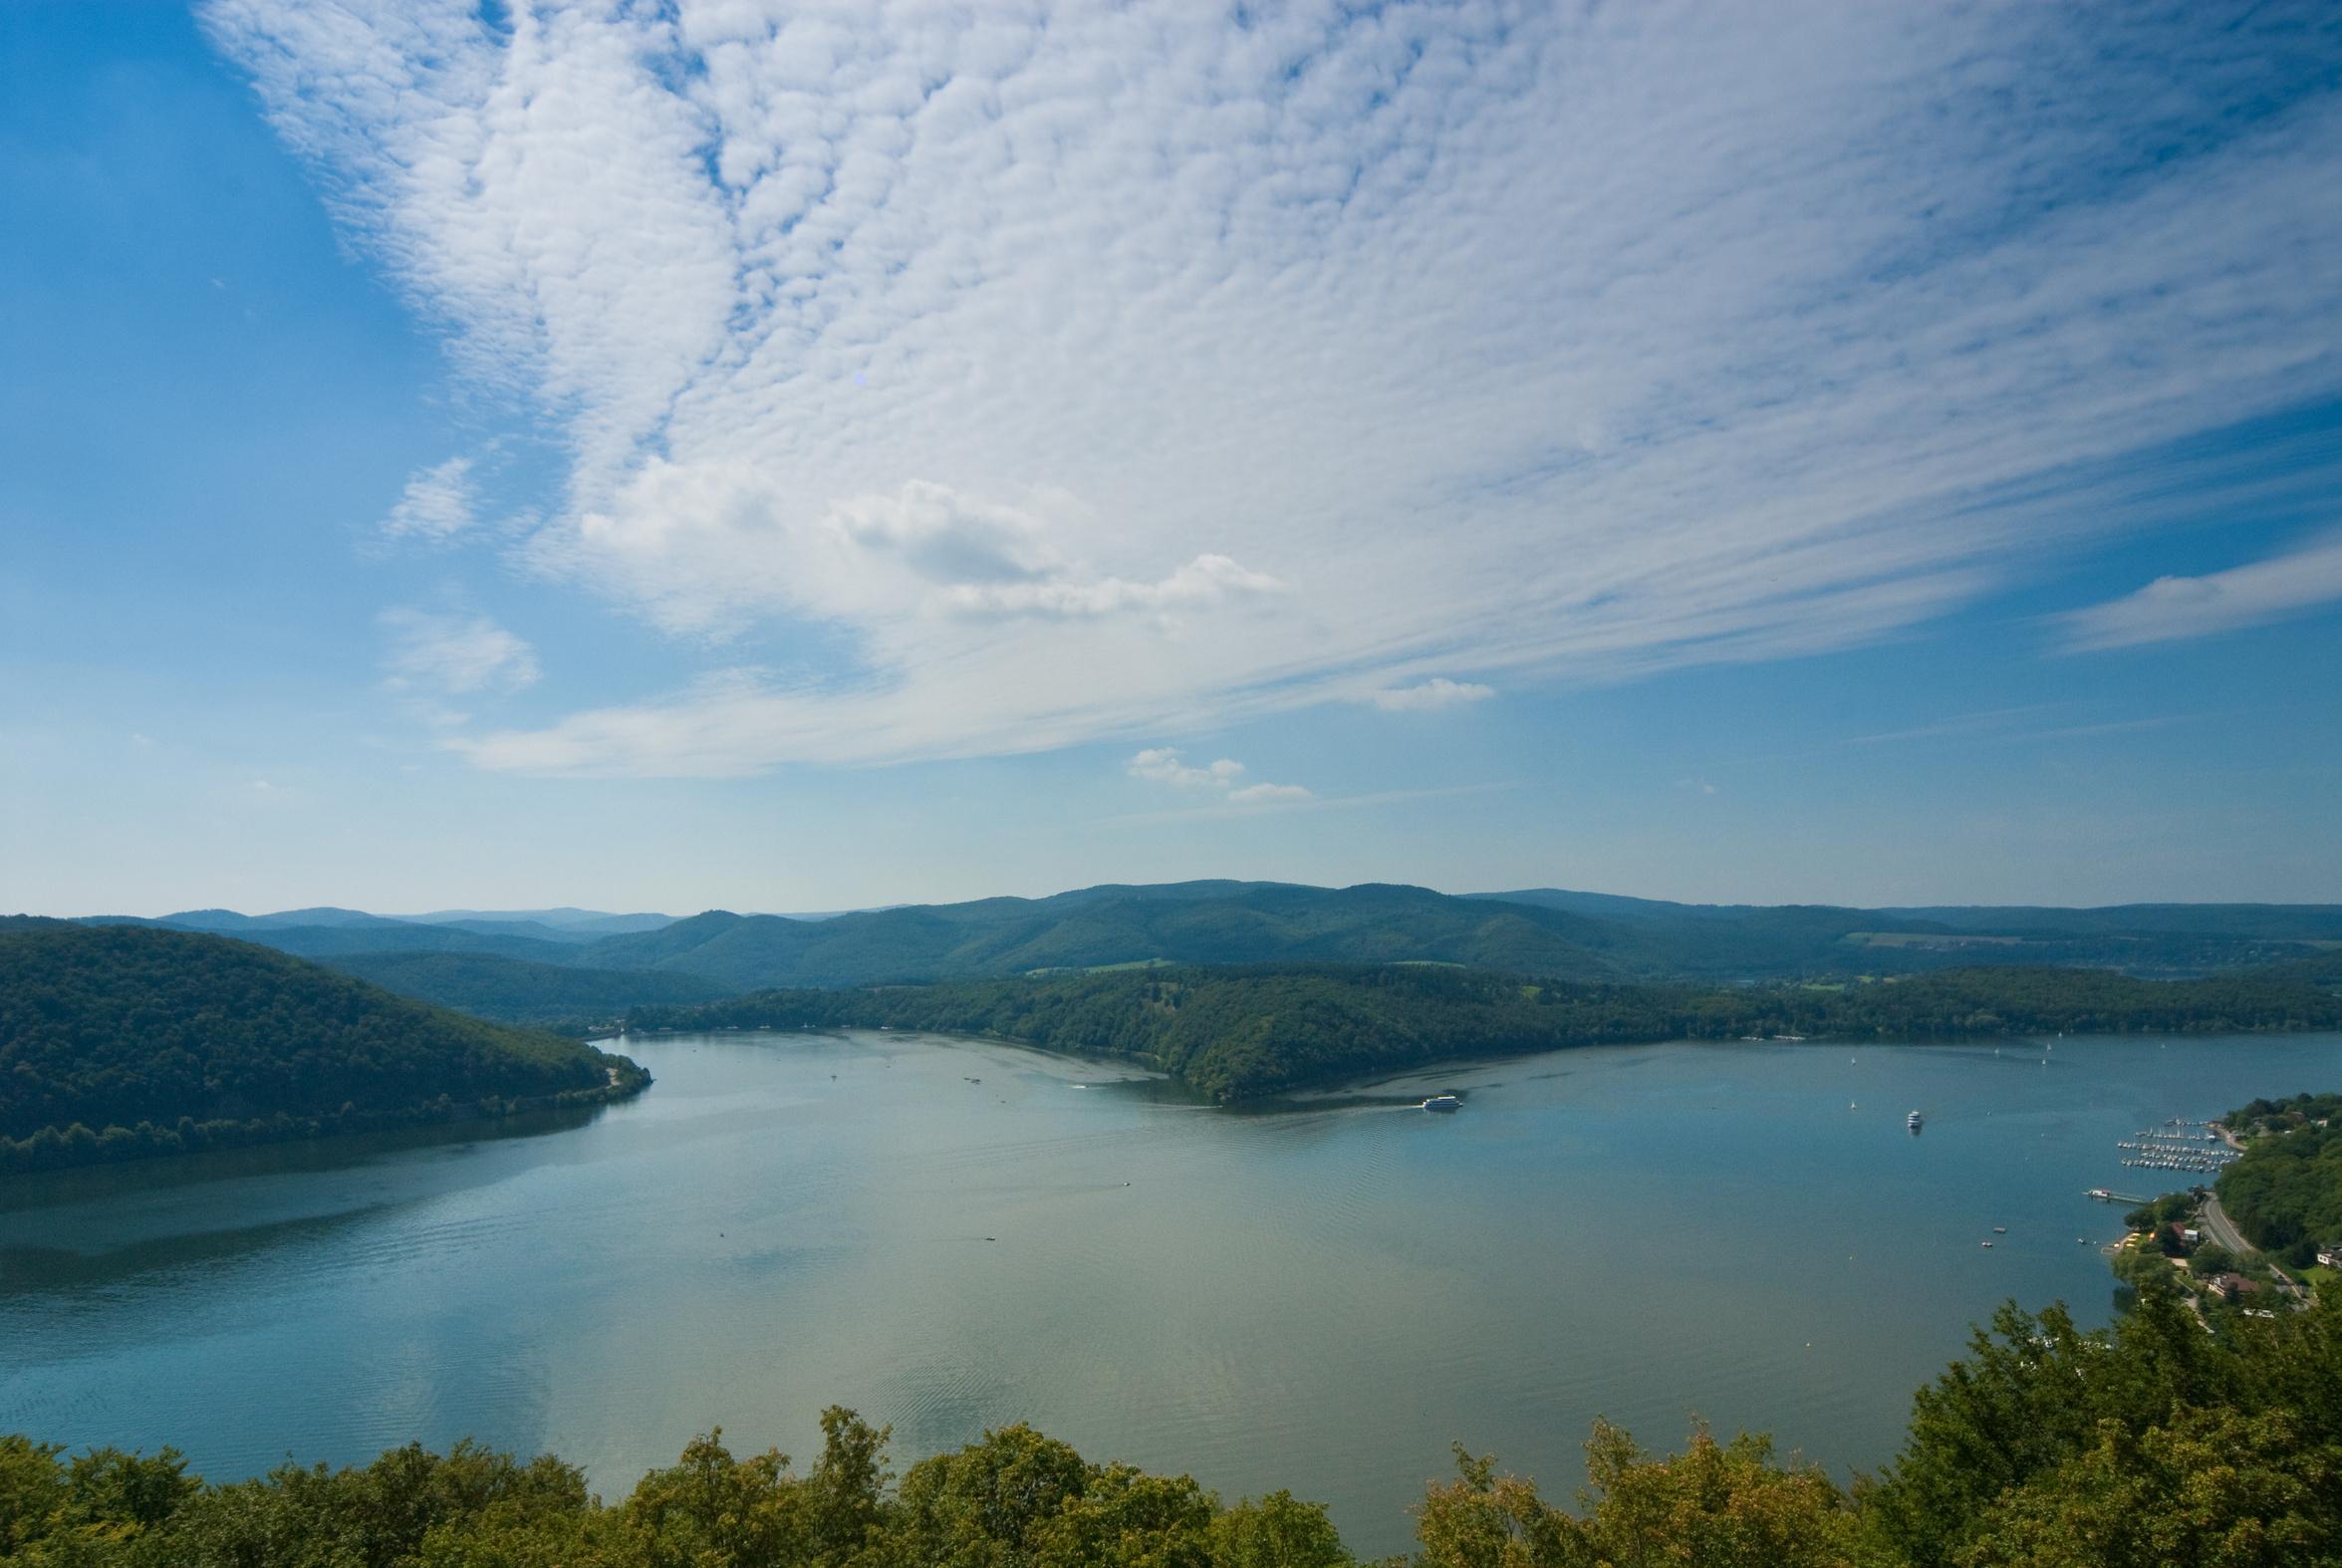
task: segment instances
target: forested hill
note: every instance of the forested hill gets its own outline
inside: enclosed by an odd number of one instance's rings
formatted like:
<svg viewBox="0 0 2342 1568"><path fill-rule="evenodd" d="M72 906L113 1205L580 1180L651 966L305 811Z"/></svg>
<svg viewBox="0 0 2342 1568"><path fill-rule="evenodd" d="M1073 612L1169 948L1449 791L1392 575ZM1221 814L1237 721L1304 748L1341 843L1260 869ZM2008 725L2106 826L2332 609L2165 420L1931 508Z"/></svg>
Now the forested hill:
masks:
<svg viewBox="0 0 2342 1568"><path fill-rule="evenodd" d="M1564 912L1484 904L1411 887L1371 885L1335 890L1271 884L1210 882L1153 887L1100 887L1038 900L1000 899L870 912L816 921L711 911L655 930L596 941L578 961L614 968L643 967L698 974L736 988L911 983L1156 960L1187 963L1443 961L1591 979L1617 974L1632 955L1609 951L1623 935L1602 922Z"/></svg>
<svg viewBox="0 0 2342 1568"><path fill-rule="evenodd" d="M1546 889L1459 897L1397 884L1328 888L1263 882L1202 881L1161 885L1104 885L1055 895L869 910L819 918L709 911L681 919L555 909L390 917L327 906L251 916L211 909L129 922L219 931L373 975L425 1001L453 1000L506 1020L542 1016L559 988L542 967L689 977L717 990L924 983L1148 962L1193 964L1444 962L1570 979L1744 983L1913 973L1980 965L2101 967L2157 978L2189 977L2297 959L2342 945L2342 908L2323 906L2143 906L2098 910L1871 910L1823 906L1697 906ZM574 985L574 1009L677 1000L675 986L599 979ZM382 954L446 953L440 963L381 963ZM511 959L540 969L505 970L485 958Z"/></svg>
<svg viewBox="0 0 2342 1568"><path fill-rule="evenodd" d="M266 948L224 937L146 927L20 922L0 929L0 1170L44 1168L550 1105L585 1104L639 1088L647 1080L636 1064L549 1033L498 1026L419 1003Z"/></svg>
<svg viewBox="0 0 2342 1568"><path fill-rule="evenodd" d="M695 1007L637 1009L628 1022L636 1029L891 1027L992 1035L1050 1049L1139 1060L1221 1100L1242 1100L1462 1058L1592 1044L1778 1035L1885 1040L1951 1039L2051 1032L2212 1032L2342 1028L2342 977L2331 963L2286 966L2189 981L2147 981L2098 970L1984 968L1828 989L1800 986L1749 988L1571 983L1440 965L1153 968L916 986L763 991Z"/></svg>
<svg viewBox="0 0 2342 1568"><path fill-rule="evenodd" d="M702 1002L727 995L730 988L688 973L571 967L527 961L482 952L394 951L322 958L319 962L398 994L499 1022L534 1024L588 1017L617 1017L636 1006Z"/></svg>
<svg viewBox="0 0 2342 1568"><path fill-rule="evenodd" d="M2342 1247L2342 1093L2300 1094L2277 1101L2259 1100L2227 1116L2225 1125L2248 1136L2243 1156L2219 1175L2216 1187L2221 1204L2248 1240L2299 1268L2311 1265L2323 1249Z"/></svg>

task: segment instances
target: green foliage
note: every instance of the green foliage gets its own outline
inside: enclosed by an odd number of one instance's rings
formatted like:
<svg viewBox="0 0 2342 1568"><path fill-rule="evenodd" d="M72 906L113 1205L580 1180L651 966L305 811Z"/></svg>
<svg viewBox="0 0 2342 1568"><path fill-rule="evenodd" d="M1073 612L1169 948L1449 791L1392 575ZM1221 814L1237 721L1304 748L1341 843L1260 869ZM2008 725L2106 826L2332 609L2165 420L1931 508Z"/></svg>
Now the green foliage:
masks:
<svg viewBox="0 0 2342 1568"><path fill-rule="evenodd" d="M2222 1208L2255 1246L2273 1251L2342 1243L2342 1128L2305 1123L2288 1132L2250 1140L2243 1155L2220 1174L2215 1187Z"/></svg>
<svg viewBox="0 0 2342 1568"><path fill-rule="evenodd" d="M2083 1335L2055 1309L2035 1317L2005 1308L1964 1359L1917 1398L1908 1444L1891 1467L1857 1491L1867 1548L1877 1561L1921 1565L2143 1563L2170 1561L2328 1563L2342 1561L2342 1489L2333 1485L2342 1451L2342 1299L2329 1296L2308 1311L2261 1319L2224 1319L2215 1336L2170 1293L2141 1293L2137 1308L2110 1333Z"/></svg>
<svg viewBox="0 0 2342 1568"><path fill-rule="evenodd" d="M145 927L43 924L0 931L0 1173L92 1163L548 1106L585 1104L639 1088L648 1079L635 1064L548 1033L507 1028L427 1007L262 947L218 936Z"/></svg>
<svg viewBox="0 0 2342 1568"><path fill-rule="evenodd" d="M2225 1248L2216 1243L2208 1241L2198 1246L2189 1256L2189 1267L2193 1273L2206 1276L2236 1271L2239 1265L2238 1259Z"/></svg>
<svg viewBox="0 0 2342 1568"><path fill-rule="evenodd" d="M649 1029L892 1027L984 1034L1050 1049L1134 1060L1173 1075L1217 1099L1238 1100L1464 1058L1592 1044L1772 1035L1907 1040L2067 1031L2166 1032L2342 1027L2342 997L2285 970L2192 981L2143 981L2108 972L2011 968L1965 970L1824 992L1801 986L1706 988L1523 979L1501 972L1407 962L1373 966L1293 965L1209 969L1160 968L841 990L762 991L696 1007L637 1009L629 1026Z"/></svg>
<svg viewBox="0 0 2342 1568"><path fill-rule="evenodd" d="M2099 1422L2093 1441L1991 1507L1955 1559L1963 1565L2025 1564L2030 1568L2159 1568L2176 1563L2208 1568L2271 1568L2336 1560L2338 1516L2333 1498L2342 1478L2334 1448L2304 1446L2297 1422L2281 1410L2248 1417L2229 1410L2182 1409L2162 1424L2136 1432L2113 1420Z"/></svg>
<svg viewBox="0 0 2342 1568"><path fill-rule="evenodd" d="M2302 1093L2277 1099L2257 1098L2247 1106L2228 1113L2222 1122L2230 1131L2245 1137L2287 1132L2324 1123L2342 1115L2342 1093Z"/></svg>
<svg viewBox="0 0 2342 1568"><path fill-rule="evenodd" d="M1649 1568L1688 1563L1777 1568L1851 1568L1859 1526L1850 1500L1820 1470L1798 1462L1775 1464L1768 1439L1746 1434L1719 1444L1702 1427L1682 1454L1653 1458L1621 1429L1599 1420L1586 1446L1588 1481L1577 1515L1546 1503L1528 1480L1496 1474L1493 1457L1477 1457L1457 1446L1458 1479L1431 1487L1419 1512L1420 1568Z"/></svg>
<svg viewBox="0 0 2342 1568"><path fill-rule="evenodd" d="M489 953L402 951L356 954L320 960L328 966L392 992L482 1018L517 1024L546 1024L581 1018L613 1018L639 1006L686 1004L724 996L727 987L686 973L587 968L521 960Z"/></svg>
<svg viewBox="0 0 2342 1568"><path fill-rule="evenodd" d="M1323 1504L1301 1501L1281 1489L1256 1500L1246 1500L1218 1514L1211 1522L1211 1561L1219 1568L1346 1568L1354 1561L1335 1529Z"/></svg>

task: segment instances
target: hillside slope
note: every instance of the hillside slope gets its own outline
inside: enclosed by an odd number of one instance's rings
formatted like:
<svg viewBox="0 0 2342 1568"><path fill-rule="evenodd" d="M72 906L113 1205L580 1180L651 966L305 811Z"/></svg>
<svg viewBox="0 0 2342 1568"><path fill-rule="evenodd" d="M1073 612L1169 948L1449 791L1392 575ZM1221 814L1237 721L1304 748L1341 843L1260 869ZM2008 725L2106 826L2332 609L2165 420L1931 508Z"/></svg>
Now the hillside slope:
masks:
<svg viewBox="0 0 2342 1568"><path fill-rule="evenodd" d="M910 986L762 991L692 1008L646 1008L630 1017L630 1028L666 1029L889 1027L989 1035L1061 1051L1141 1061L1221 1100L1241 1100L1457 1059L1598 1044L1783 1035L1901 1041L2073 1033L2287 1031L2342 1028L2342 976L2322 964L2292 965L2194 980L2148 981L2106 971L2007 967L1963 969L1835 989L1561 982L1436 964L1135 969Z"/></svg>
<svg viewBox="0 0 2342 1568"><path fill-rule="evenodd" d="M1824 975L1910 973L1952 965L1997 964L2103 967L2151 976L2184 977L2281 962L2342 943L2342 906L2143 905L2088 909L1999 907L1860 908L1851 907L1691 905L1552 889L1527 889L1465 898L1561 911L1633 928L1632 948L1647 972L1738 980Z"/></svg>
<svg viewBox="0 0 2342 1568"><path fill-rule="evenodd" d="M647 1079L633 1063L550 1034L500 1026L430 1007L240 939L146 927L43 924L0 930L0 1169L45 1167L436 1119L536 1105L587 1103L641 1087Z"/></svg>
<svg viewBox="0 0 2342 1568"><path fill-rule="evenodd" d="M1631 932L1565 912L1480 904L1418 888L1377 885L1331 890L1272 884L1206 883L1156 888L1099 888L1038 900L1000 899L846 915L818 922L713 911L653 931L606 939L587 947L579 961L607 968L651 967L698 974L738 988L903 983L1153 961L1194 964L1286 962L1442 962L1595 979L1637 963Z"/></svg>
<svg viewBox="0 0 2342 1568"><path fill-rule="evenodd" d="M712 1001L728 993L728 988L714 981L682 972L638 969L618 970L549 965L480 952L412 951L357 954L319 960L328 966L396 994L498 1022L528 1024L560 1020L615 1017L639 1006Z"/></svg>

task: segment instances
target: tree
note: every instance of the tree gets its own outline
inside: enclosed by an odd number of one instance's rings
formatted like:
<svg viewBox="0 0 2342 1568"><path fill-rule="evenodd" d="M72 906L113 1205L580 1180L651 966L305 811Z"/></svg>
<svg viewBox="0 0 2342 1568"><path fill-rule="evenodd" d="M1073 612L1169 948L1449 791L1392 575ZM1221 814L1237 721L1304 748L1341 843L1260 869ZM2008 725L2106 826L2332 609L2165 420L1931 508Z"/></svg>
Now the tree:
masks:
<svg viewBox="0 0 2342 1568"><path fill-rule="evenodd" d="M1211 1556L1216 1568L1348 1568L1354 1560L1339 1538L1323 1504L1295 1500L1289 1491L1278 1490L1258 1499L1244 1501L1218 1515L1211 1524Z"/></svg>
<svg viewBox="0 0 2342 1568"><path fill-rule="evenodd" d="M1720 1445L1703 1427L1696 1430L1685 1453L1657 1460L1644 1453L1623 1430L1599 1421L1586 1446L1592 1511L1579 1527L1596 1561L1622 1568L1688 1563L1777 1568L1846 1568L1855 1561L1856 1520L1846 1498L1821 1470L1801 1463L1774 1464L1768 1437L1743 1434Z"/></svg>
<svg viewBox="0 0 2342 1568"><path fill-rule="evenodd" d="M1419 1568L1593 1568L1594 1560L1569 1516L1543 1502L1532 1480L1496 1473L1494 1455L1474 1456L1460 1443L1453 1445L1458 1478L1444 1485L1432 1483L1418 1511Z"/></svg>
<svg viewBox="0 0 2342 1568"><path fill-rule="evenodd" d="M676 1466L647 1473L625 1505L627 1520L643 1547L642 1568L705 1568L712 1563L731 1568L760 1568L803 1560L810 1536L803 1499L786 1475L788 1457L774 1450L737 1460L723 1444L719 1428L687 1444Z"/></svg>
<svg viewBox="0 0 2342 1568"><path fill-rule="evenodd" d="M2342 1561L2342 1468L2331 1448L2303 1446L2297 1424L2283 1412L2178 1411L2172 1423L2133 1433L2117 1420L2098 1423L2091 1445L1991 1505L1956 1560L1965 1568L2023 1564L2028 1568L2160 1568L2173 1563L2205 1568L2265 1568Z"/></svg>
<svg viewBox="0 0 2342 1568"><path fill-rule="evenodd" d="M1044 1529L1069 1499L1079 1498L1089 1481L1089 1468L1074 1449L1020 1424L985 1434L979 1442L920 1461L906 1472L898 1492L903 1527L898 1536L912 1562L955 1568L1020 1568L1036 1562Z"/></svg>

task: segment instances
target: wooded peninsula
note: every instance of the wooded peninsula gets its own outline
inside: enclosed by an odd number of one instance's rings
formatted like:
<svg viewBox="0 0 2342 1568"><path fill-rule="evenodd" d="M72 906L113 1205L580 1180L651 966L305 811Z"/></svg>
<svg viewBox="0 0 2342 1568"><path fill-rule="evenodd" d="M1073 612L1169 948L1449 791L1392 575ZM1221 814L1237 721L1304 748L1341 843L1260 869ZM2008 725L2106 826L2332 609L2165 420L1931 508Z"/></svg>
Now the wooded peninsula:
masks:
<svg viewBox="0 0 2342 1568"><path fill-rule="evenodd" d="M1129 1060L1166 1073L1222 1102L1250 1100L1466 1058L1602 1044L1786 1037L1932 1042L2059 1033L2218 1033L2342 1028L2342 965L2327 959L2180 980L2143 980L2109 970L2011 967L1960 969L1847 985L1706 986L1565 982L1435 964L1150 967L914 986L768 990L694 1006L635 1008L624 1022L629 1030L880 1027L981 1035L1057 1051Z"/></svg>
<svg viewBox="0 0 2342 1568"><path fill-rule="evenodd" d="M408 999L264 947L210 935L153 928L37 923L0 931L0 1174L597 1104L639 1092L651 1079L637 1063L552 1033L489 1023Z"/></svg>

